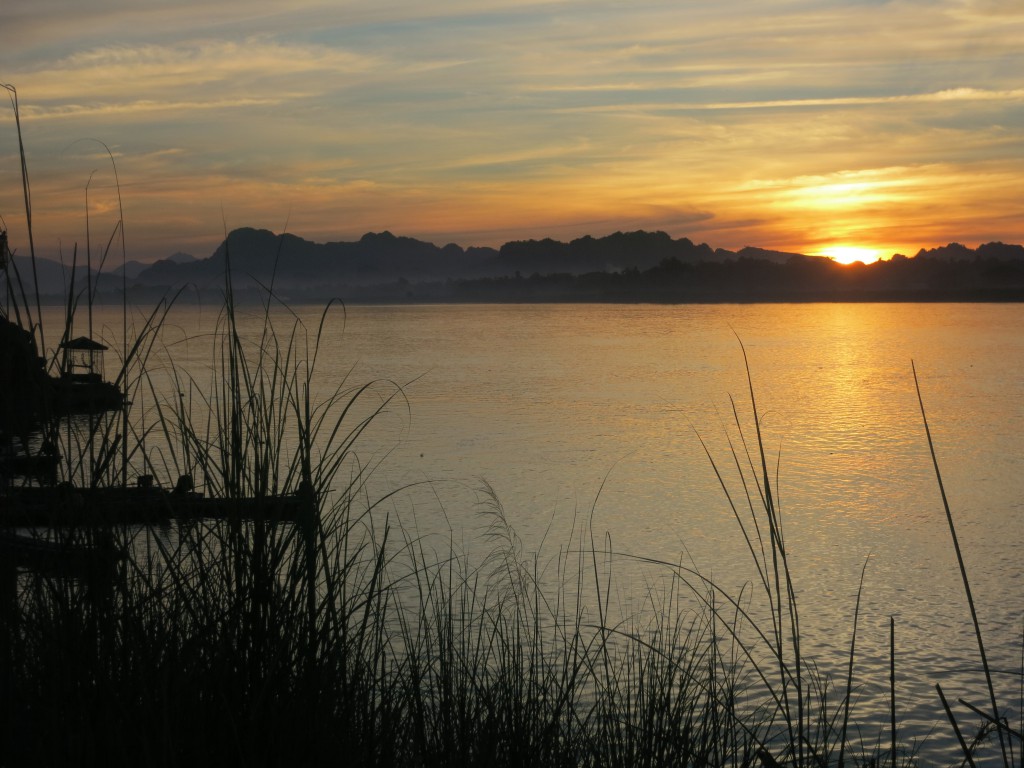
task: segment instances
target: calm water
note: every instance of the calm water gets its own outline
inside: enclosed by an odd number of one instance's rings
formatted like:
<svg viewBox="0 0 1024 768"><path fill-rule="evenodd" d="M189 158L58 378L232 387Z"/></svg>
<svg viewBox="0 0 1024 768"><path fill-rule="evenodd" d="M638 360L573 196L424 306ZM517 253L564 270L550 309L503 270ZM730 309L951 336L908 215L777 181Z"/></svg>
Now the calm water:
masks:
<svg viewBox="0 0 1024 768"><path fill-rule="evenodd" d="M797 305L629 306L610 305L353 307L328 325L320 371L325 387L347 376L353 384L383 378L402 384L407 405L392 407L362 446L365 461L384 460L374 480L381 491L431 480L428 495L420 484L390 505L405 525L426 534L452 531L466 549L487 552L478 501L483 480L490 484L527 548L555 548L571 541L573 525L592 513L594 530L610 534L615 550L674 561L691 560L706 574L737 591L750 578L749 555L698 435L703 438L733 493L742 494L726 438L738 439L729 396L734 396L745 435L754 436L749 394L739 338L746 348L793 566L809 653L826 669L844 676L858 578L869 555L859 624L857 673L862 708L888 695L889 617L896 621L897 693L902 736L921 739L937 728L921 752L928 761L948 762L947 730L933 685L985 707L977 650L915 394L911 363L915 361L939 459L1003 703L1019 723L1021 650L1024 631L1024 444L1024 305L807 304ZM201 333L213 327L216 311L181 307L172 312L165 338L175 364L193 371L202 382L211 357ZM645 586L638 573L623 567L618 584L626 602ZM97 321L115 339L120 325L120 310ZM297 312L314 332L320 307Z"/></svg>

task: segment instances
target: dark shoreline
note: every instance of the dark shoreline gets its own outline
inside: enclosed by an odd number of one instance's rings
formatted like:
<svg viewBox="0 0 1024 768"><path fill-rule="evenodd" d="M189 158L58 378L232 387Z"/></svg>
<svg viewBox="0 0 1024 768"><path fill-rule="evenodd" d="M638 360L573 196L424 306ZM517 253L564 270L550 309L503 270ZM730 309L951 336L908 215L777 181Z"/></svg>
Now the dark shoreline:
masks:
<svg viewBox="0 0 1024 768"><path fill-rule="evenodd" d="M664 295L624 296L578 295L571 294L538 296L492 295L488 296L432 295L391 295L387 294L361 295L332 294L312 295L281 295L281 301L291 306L322 305L330 301L340 301L348 306L425 305L573 304L670 305L737 304L888 303L922 304L927 303L989 303L993 304L1024 303L1024 288L1002 290L920 291L877 291L813 294L777 292L760 293L738 292L734 294L668 296ZM188 305L219 304L222 298L211 291L200 293L185 291L176 297L175 303ZM165 298L170 292L156 294L151 290L129 293L130 304L144 305L151 303L154 297ZM235 294L235 303L240 306L253 306L264 302L243 289ZM93 306L122 306L121 296L99 296ZM66 302L56 295L40 296L40 305L52 307L64 306Z"/></svg>

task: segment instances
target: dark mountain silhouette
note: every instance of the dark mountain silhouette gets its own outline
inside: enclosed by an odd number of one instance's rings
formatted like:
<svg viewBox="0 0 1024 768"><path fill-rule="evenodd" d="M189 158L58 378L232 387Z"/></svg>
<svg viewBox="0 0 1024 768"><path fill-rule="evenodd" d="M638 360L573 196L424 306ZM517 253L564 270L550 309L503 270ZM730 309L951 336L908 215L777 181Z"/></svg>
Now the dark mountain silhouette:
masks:
<svg viewBox="0 0 1024 768"><path fill-rule="evenodd" d="M767 261L779 264L788 263L793 257L802 258L810 258L814 259L823 258L828 259L824 257L812 257L790 252L783 252L747 246L734 254L731 251L719 250L718 253L724 256L719 260L724 261L732 258L736 258Z"/></svg>
<svg viewBox="0 0 1024 768"><path fill-rule="evenodd" d="M111 270L112 274L120 276L123 272L129 280L134 280L143 272L153 266L153 264L131 260L122 265L118 265ZM198 260L195 256L182 252L177 252L164 259L162 259L155 263L171 262L178 264L184 264L193 262Z"/></svg>
<svg viewBox="0 0 1024 768"><path fill-rule="evenodd" d="M597 271L615 272L625 269L647 269L669 258L692 263L717 260L719 256L706 244L696 245L686 237L675 241L666 233L637 231L628 233L619 232L600 238L587 236L565 243L550 239L508 242L500 248L500 260L507 273L564 272L575 274Z"/></svg>
<svg viewBox="0 0 1024 768"><path fill-rule="evenodd" d="M13 257L9 269L13 283L19 278L27 296L34 296L37 291L36 279L38 279L38 294L43 295L66 295L71 286L72 271L70 262L65 265L52 259L36 258L34 270L30 257L18 255ZM87 284L88 271L83 260L74 270L75 289L84 289ZM97 270L93 270L94 277Z"/></svg>
<svg viewBox="0 0 1024 768"><path fill-rule="evenodd" d="M874 298L884 300L961 296L976 299L1005 299L1024 289L1024 246L992 242L973 249L957 243L921 251L913 258L897 255L885 262L845 266L826 258L750 247L732 251L671 237L664 232L618 232L602 237L585 236L568 242L546 239L508 242L499 249L435 244L386 232L365 234L359 241L315 243L291 234L278 235L266 230L244 228L233 231L210 257L199 259L182 252L148 266L129 261L93 276L99 301L120 301L125 283L131 299L146 302L187 287L183 300L217 298L223 289L226 264L230 263L235 294L242 301L271 283L282 298L293 301L321 301L338 296L348 301L543 300L683 301ZM63 301L70 285L70 266L38 258L39 293L53 301ZM35 293L29 260L24 255L14 259L27 293ZM74 273L77 294L86 288L86 269L80 265Z"/></svg>
<svg viewBox="0 0 1024 768"><path fill-rule="evenodd" d="M204 288L222 285L225 266L229 262L237 285L258 282L268 285L272 282L281 289L288 291L324 288L328 285L351 287L393 280L440 280L456 277L480 277L495 273L497 250L485 248L464 249L453 244L439 248L433 244L406 237L398 237L389 232L366 234L357 242L314 243L290 234L277 235L266 230L245 228L233 231L209 258L186 263L166 261L158 262L138 276L138 282L143 285L176 287L189 284Z"/></svg>
<svg viewBox="0 0 1024 768"><path fill-rule="evenodd" d="M1005 244L1001 242L992 242L978 246L975 252L977 257L989 260L1012 261L1024 261L1024 246L1012 244Z"/></svg>
<svg viewBox="0 0 1024 768"><path fill-rule="evenodd" d="M972 259L976 255L975 251L959 243L954 242L947 245L931 249L921 249L916 256L918 258L925 258L938 259L946 261L954 261Z"/></svg>
<svg viewBox="0 0 1024 768"><path fill-rule="evenodd" d="M1010 245L999 242L991 242L979 246L977 249L972 249L958 243L953 243L933 249L922 249L917 253L917 258L929 258L947 261L970 260L977 259L1010 261L1015 260L1024 260L1024 245Z"/></svg>
<svg viewBox="0 0 1024 768"><path fill-rule="evenodd" d="M749 248L737 253L695 244L687 238L675 240L663 232L619 232L600 238L586 236L567 243L550 239L506 242L499 250L488 248L463 248L454 244L442 246L386 232L365 234L359 241L317 244L292 235L276 235L266 230L236 229L210 258L187 263L160 261L137 276L140 285L174 287L188 284L206 288L223 282L225 254L229 255L234 277L244 285L246 281L273 282L283 291L302 292L332 285L338 288L354 288L394 281L417 282L488 278L506 275L560 272L577 275L597 271L613 272L632 269L648 269L671 257L686 263L722 261L732 258L756 258L785 262L792 254Z"/></svg>
<svg viewBox="0 0 1024 768"><path fill-rule="evenodd" d="M93 258L92 281L97 292L121 291L123 274L132 283L145 271L150 269L155 265L134 261L113 265L114 258L108 256L103 269L100 269L99 258ZM70 261L65 263L37 256L34 274L37 278L40 296L65 296L71 287L72 270ZM12 259L27 295L34 296L36 283L30 258L19 254ZM79 260L74 269L75 293L87 288L89 271L84 258L79 253ZM181 264L197 261L194 256L179 252L164 260L158 261L157 265L167 262Z"/></svg>

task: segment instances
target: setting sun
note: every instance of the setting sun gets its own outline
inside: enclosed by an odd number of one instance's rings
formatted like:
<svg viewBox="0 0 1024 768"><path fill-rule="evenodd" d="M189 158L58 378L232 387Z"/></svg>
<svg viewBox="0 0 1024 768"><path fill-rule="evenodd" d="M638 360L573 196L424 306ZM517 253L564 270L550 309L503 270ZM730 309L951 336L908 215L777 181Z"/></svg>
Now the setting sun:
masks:
<svg viewBox="0 0 1024 768"><path fill-rule="evenodd" d="M820 250L816 255L825 256L843 264L851 264L859 261L868 264L879 260L883 258L884 252L878 249L854 246L832 246Z"/></svg>

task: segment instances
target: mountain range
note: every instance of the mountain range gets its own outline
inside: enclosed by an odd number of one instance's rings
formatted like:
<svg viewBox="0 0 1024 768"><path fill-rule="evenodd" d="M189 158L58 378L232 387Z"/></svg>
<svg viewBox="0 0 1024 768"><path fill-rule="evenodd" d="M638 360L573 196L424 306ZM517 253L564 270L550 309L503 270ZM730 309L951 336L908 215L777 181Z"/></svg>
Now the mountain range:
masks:
<svg viewBox="0 0 1024 768"><path fill-rule="evenodd" d="M576 278L587 275L632 275L651 272L672 263L689 268L691 279L700 274L733 274L737 280L746 279L756 263L774 266L776 272L783 268L818 263L826 271L836 264L827 258L748 247L737 251L718 249L683 238L674 239L664 232L619 232L599 238L587 236L568 242L546 239L508 242L500 248L443 246L386 232L365 234L359 241L315 243L291 234L279 235L263 229L243 228L231 232L213 254L201 259L180 252L148 266L132 261L91 277L98 301L120 301L125 285L131 299L145 300L183 289L185 297L218 296L223 289L226 264L230 266L234 291L242 300L270 285L284 299L300 302L340 297L348 301L403 299L441 300L474 294L474 284L487 292L502 280L533 278L534 282L553 276ZM918 252L913 258L896 255L892 262L989 263L1024 264L1024 246L992 242L972 249L957 243ZM52 261L37 258L35 268L40 294L51 300L62 301L71 285L71 268ZM29 260L20 255L13 260L29 295L34 285ZM73 277L77 292L87 285L86 268L78 265Z"/></svg>

